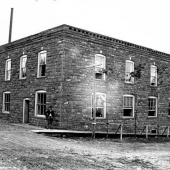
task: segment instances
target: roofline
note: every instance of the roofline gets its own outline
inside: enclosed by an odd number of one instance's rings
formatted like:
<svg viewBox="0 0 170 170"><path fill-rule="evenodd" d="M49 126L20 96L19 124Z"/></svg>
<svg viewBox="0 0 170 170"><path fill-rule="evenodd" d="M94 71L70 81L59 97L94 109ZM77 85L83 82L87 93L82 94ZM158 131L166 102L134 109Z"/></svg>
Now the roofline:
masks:
<svg viewBox="0 0 170 170"><path fill-rule="evenodd" d="M102 40L109 41L113 43L113 42L129 47L131 47L142 50L149 52L153 52L153 53L161 55L170 57L170 54L165 53L160 51L155 50L150 48L135 44L125 41L114 38L97 33L93 32L87 30L72 26L66 24L62 24L62 25L55 27L40 32L36 34L31 35L17 40L11 42L0 46L0 48L4 46L9 46L16 43L20 41L26 41L27 39L40 36L40 37L44 35L51 34L61 31L67 30L71 30L71 31L91 37L98 38Z"/></svg>

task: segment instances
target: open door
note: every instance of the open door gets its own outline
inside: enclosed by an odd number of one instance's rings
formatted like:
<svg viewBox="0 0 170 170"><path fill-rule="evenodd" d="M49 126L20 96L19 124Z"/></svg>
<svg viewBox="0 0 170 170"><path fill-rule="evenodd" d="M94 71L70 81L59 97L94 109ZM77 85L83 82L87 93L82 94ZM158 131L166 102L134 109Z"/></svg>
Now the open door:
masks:
<svg viewBox="0 0 170 170"><path fill-rule="evenodd" d="M29 123L29 99L24 99L23 104L23 123Z"/></svg>

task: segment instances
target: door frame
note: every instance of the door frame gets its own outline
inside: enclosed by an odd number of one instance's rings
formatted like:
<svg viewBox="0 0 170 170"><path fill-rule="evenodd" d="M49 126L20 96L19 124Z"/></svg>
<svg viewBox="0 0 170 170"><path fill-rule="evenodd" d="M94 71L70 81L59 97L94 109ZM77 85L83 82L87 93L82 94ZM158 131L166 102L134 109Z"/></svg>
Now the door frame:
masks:
<svg viewBox="0 0 170 170"><path fill-rule="evenodd" d="M30 99L28 98L24 98L23 101L23 123L26 123L24 122L25 116L25 104L27 100L30 101ZM28 106L28 108L29 108L29 107ZM29 115L29 112L28 113Z"/></svg>

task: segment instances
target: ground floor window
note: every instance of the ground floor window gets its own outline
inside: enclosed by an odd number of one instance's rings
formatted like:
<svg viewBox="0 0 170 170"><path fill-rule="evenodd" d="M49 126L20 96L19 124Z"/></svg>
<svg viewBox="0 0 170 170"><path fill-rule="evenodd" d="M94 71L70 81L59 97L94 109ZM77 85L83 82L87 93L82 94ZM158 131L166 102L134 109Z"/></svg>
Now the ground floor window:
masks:
<svg viewBox="0 0 170 170"><path fill-rule="evenodd" d="M95 98L96 99L95 106L96 110L95 111L96 112L94 116L94 110L93 111L94 105L94 97L92 94L92 118L105 118L106 116L106 94L102 93L96 93Z"/></svg>
<svg viewBox="0 0 170 170"><path fill-rule="evenodd" d="M46 110L46 91L37 91L35 97L35 115L38 116L44 116L44 114Z"/></svg>
<svg viewBox="0 0 170 170"><path fill-rule="evenodd" d="M151 117L156 117L157 115L157 98L155 97L149 97L148 100L148 116Z"/></svg>
<svg viewBox="0 0 170 170"><path fill-rule="evenodd" d="M10 111L10 92L4 92L3 95L3 112L9 113Z"/></svg>
<svg viewBox="0 0 170 170"><path fill-rule="evenodd" d="M123 98L123 117L134 117L134 96L132 95L124 95Z"/></svg>

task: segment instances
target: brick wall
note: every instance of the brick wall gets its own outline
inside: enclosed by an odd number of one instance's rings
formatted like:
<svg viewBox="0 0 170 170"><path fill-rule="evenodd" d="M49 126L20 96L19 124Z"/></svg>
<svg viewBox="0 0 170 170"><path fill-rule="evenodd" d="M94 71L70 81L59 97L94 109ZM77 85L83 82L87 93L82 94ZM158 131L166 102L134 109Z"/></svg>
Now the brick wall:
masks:
<svg viewBox="0 0 170 170"><path fill-rule="evenodd" d="M91 129L91 96L93 92L93 69L85 67L93 64L95 54L103 54L106 58L106 69L112 69L114 73L106 76L106 80L96 80L96 92L101 92L106 94L106 119L97 119L98 122L106 122L108 121L120 124L120 123L129 124L134 126L135 118L123 118L123 95L127 94L135 95L138 99L139 104L136 108L137 112L137 123L140 128L144 125L151 124L169 125L168 108L170 93L169 86L169 72L163 79L163 84L158 87L150 87L150 65L155 64L161 71L163 67L169 69L169 56L146 48L116 40L103 36L89 32L84 32L79 29L72 29L72 27L66 26L46 31L0 47L0 55L1 59L0 68L0 110L2 111L2 93L6 91L11 91L11 97L10 114L0 113L0 118L8 119L12 122L23 122L23 99L30 98L29 109L30 118L29 123L39 126L45 126L45 119L40 117L35 117L35 92L39 90L45 90L47 94L47 105L53 105L57 121L55 123L55 128L74 129L80 130L87 129ZM125 60L132 60L136 66L143 63L144 67L142 71L141 78L135 79L135 84L129 84L125 83ZM45 78L37 78L38 53L43 50L47 50L47 69ZM148 118L148 96L158 96L159 93L158 108L158 116L154 118ZM27 56L27 79L19 80L19 66L20 58L23 54ZM9 55L12 63L11 81L4 81L5 69L5 62ZM105 129L101 124L100 130ZM113 125L110 129L116 128Z"/></svg>

